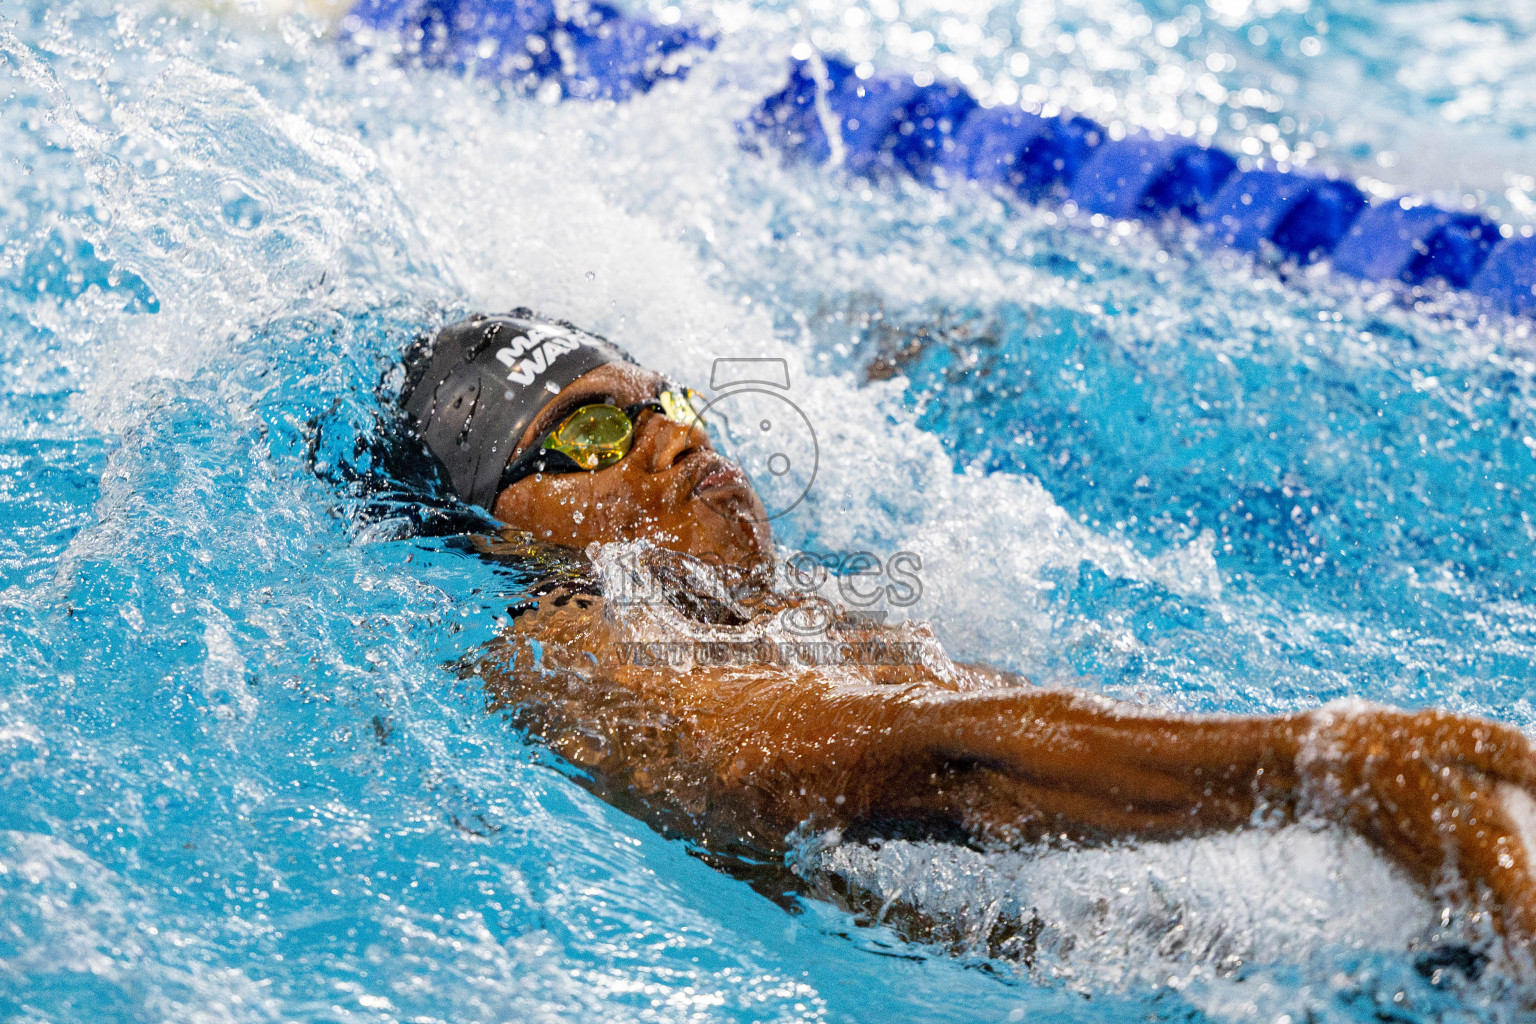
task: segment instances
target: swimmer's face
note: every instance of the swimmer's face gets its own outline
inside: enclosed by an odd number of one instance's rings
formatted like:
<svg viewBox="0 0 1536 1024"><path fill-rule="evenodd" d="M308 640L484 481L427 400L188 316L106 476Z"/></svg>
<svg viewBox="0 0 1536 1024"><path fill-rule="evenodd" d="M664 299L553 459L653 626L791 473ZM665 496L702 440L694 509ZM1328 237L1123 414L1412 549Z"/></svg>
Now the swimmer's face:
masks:
<svg viewBox="0 0 1536 1024"><path fill-rule="evenodd" d="M639 538L713 562L746 566L767 560L771 550L766 510L742 471L714 450L702 425L679 425L651 408L639 413L631 450L621 461L597 471L535 474L512 483L499 494L491 512L500 520L544 540L575 547ZM665 381L659 374L628 364L609 364L593 369L569 385L528 425L513 455L521 454L583 405L607 403L623 408L655 398Z"/></svg>

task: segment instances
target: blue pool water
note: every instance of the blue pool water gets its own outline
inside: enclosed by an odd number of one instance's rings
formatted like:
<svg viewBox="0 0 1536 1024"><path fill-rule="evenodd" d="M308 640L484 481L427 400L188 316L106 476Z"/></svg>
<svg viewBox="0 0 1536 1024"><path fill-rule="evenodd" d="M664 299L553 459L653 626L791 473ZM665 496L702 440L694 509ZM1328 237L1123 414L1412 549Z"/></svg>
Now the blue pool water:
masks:
<svg viewBox="0 0 1536 1024"><path fill-rule="evenodd" d="M1061 105L1133 127L1194 125L1233 151L1273 146L1364 178L1473 201L1515 225L1532 221L1532 17L1524 3L1213 0L1206 6L1110 1L827 3L684 5L683 16L720 25L721 43L688 80L621 105L546 104L445 75L339 61L318 22L97 2L0 6L0 651L0 1018L20 1021L1444 1021L1525 1019L1528 998L1497 973L1432 975L1422 953L1460 932L1353 839L1309 832L1007 858L894 842L879 852L807 839L805 871L938 909L964 929L1004 906L1034 907L1046 930L1030 965L914 943L801 892L776 903L586 793L553 756L513 734L448 664L489 637L518 584L445 540L411 537L411 506L363 499L393 361L416 333L470 308L529 304L611 335L654 366L703 384L717 356L783 358L819 449L816 485L774 528L784 550L920 554L922 599L899 613L929 620L952 653L1170 708L1251 712L1308 707L1339 696L1452 707L1534 729L1536 380L1531 321L1486 319L1453 294L1420 297L1211 257L1178 232L1091 226L973 194L870 189L744 151L733 124L771 90L797 43L934 68L1000 98Z"/></svg>

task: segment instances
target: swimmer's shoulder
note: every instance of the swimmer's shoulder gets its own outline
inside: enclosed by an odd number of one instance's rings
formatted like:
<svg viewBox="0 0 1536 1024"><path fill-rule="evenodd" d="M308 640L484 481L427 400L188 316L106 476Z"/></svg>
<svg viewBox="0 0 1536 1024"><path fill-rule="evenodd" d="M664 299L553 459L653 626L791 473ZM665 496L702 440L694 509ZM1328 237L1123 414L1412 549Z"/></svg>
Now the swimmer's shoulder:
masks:
<svg viewBox="0 0 1536 1024"><path fill-rule="evenodd" d="M543 641L581 639L601 623L606 603L601 594L578 588L560 586L527 597L508 608L508 622L503 632L509 638L531 638Z"/></svg>

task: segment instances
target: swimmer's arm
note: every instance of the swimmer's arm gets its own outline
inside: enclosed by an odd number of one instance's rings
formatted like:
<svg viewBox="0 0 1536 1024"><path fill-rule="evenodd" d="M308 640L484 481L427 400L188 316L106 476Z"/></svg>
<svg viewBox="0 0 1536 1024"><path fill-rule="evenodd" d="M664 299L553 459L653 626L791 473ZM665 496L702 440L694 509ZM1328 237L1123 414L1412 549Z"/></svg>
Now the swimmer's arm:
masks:
<svg viewBox="0 0 1536 1024"><path fill-rule="evenodd" d="M1284 716L1244 717L1149 714L1137 708L1073 693L1033 689L956 693L914 687L900 694L772 685L739 701L725 732L756 738L739 744L737 765L748 766L755 750L762 763L741 773L781 802L780 815L835 824L861 816L948 819L980 837L1087 840L1184 836L1249 825L1259 813L1276 822L1305 816L1347 824L1373 842L1421 883L1433 887L1449 869L1489 895L1489 908L1503 928L1536 938L1536 757L1527 738L1508 726L1441 712L1407 712L1363 704Z"/></svg>
<svg viewBox="0 0 1536 1024"><path fill-rule="evenodd" d="M665 778L685 778L787 831L806 819L832 827L863 818L942 819L982 836L1087 840L1176 836L1244 826L1259 812L1276 821L1311 815L1355 827L1424 884L1435 884L1447 867L1488 888L1497 920L1536 937L1536 757L1524 735L1506 725L1440 712L1407 712L1366 705L1263 718L1158 714L1079 693L1030 687L948 690L932 683L862 684L834 673L790 675L780 668L671 670L638 668L613 658L592 599L578 598L538 630L552 642L542 665L523 657L502 676L507 704L533 699L571 735L605 732L608 744L590 764L599 771L646 774L656 799L667 799ZM568 666L557 665L561 634L570 640ZM509 651L525 641L509 636Z"/></svg>
<svg viewBox="0 0 1536 1024"><path fill-rule="evenodd" d="M1300 728L1297 719L1152 717L1127 707L1069 692L1015 686L954 693L930 687L848 687L803 678L794 685L762 681L725 699L712 716L717 739L760 789L783 801L781 817L940 816L975 832L1034 837L1063 835L1079 840L1179 835L1240 825L1250 819L1262 798L1284 813L1294 793Z"/></svg>

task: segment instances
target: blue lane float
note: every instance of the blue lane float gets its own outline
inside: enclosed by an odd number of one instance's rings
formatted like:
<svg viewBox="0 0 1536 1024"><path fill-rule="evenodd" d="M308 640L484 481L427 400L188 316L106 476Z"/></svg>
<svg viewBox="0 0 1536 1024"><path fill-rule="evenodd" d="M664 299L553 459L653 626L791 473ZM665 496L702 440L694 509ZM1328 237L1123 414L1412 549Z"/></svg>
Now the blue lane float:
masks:
<svg viewBox="0 0 1536 1024"><path fill-rule="evenodd" d="M1070 185L1069 197L1080 209L1121 219L1159 217L1175 211L1194 220L1236 168L1236 161L1221 151L1202 147L1186 139L1138 135L1103 142L1083 165L1077 177Z"/></svg>
<svg viewBox="0 0 1536 1024"><path fill-rule="evenodd" d="M1332 254L1335 268L1362 279L1418 284L1439 277L1458 287L1468 286L1500 237L1498 226L1481 214L1451 212L1409 201L1391 201L1367 208L1360 214Z"/></svg>
<svg viewBox="0 0 1536 1024"><path fill-rule="evenodd" d="M361 0L340 21L342 49L357 54L371 50L381 38L398 44L401 59L424 66L466 72L531 91L553 83L563 98L625 100L649 90L661 80L685 76L695 54L713 47L714 38L694 25L664 26L601 2L580 2L557 7L552 0Z"/></svg>
<svg viewBox="0 0 1536 1024"><path fill-rule="evenodd" d="M1285 257L1307 262L1334 248L1367 203L1362 193L1350 183L1323 177L1260 169L1236 172L1227 180L1202 213L1203 228L1214 244L1248 253L1261 253L1266 245L1272 245Z"/></svg>
<svg viewBox="0 0 1536 1024"><path fill-rule="evenodd" d="M1077 177L1080 168L1103 138L1099 124L1083 117L1048 118L1015 107L976 108L957 128L942 150L940 165L946 181L973 181L1007 190L1028 201L1037 202L1052 198L1066 199L1066 185Z"/></svg>
<svg viewBox="0 0 1536 1024"><path fill-rule="evenodd" d="M1336 270L1358 278L1417 286L1437 279L1467 289L1504 311L1536 315L1536 239L1513 236L1481 213L1443 210L1410 197L1371 204L1354 184L1306 172L1241 168L1234 156L1188 139L1139 134L1116 139L1092 120L1079 116L1046 117L1015 107L984 107L958 84L894 74L859 75L852 64L834 56L791 61L785 88L765 99L743 123L748 132L792 158L826 165L837 156L845 172L879 181L904 174L936 188L972 181L1029 202L1068 201L1082 211L1122 219L1156 220L1177 215L1199 226L1213 246L1259 255L1270 253L1305 263L1330 257ZM694 25L666 26L593 0L558 6L551 0L361 0L342 21L343 44L358 53L383 39L395 40L400 58L482 76L529 90L555 85L563 98L624 100L686 73L695 55L714 46L712 36Z"/></svg>
<svg viewBox="0 0 1536 1024"><path fill-rule="evenodd" d="M1471 291L1492 301L1499 307L1519 314L1536 315L1536 238L1523 237L1506 240L1493 251L1471 282Z"/></svg>
<svg viewBox="0 0 1536 1024"><path fill-rule="evenodd" d="M1269 240L1284 254L1303 262L1311 262L1322 258L1334 249L1367 204L1366 196L1354 185L1347 181L1323 178L1310 180L1305 194L1276 228Z"/></svg>
<svg viewBox="0 0 1536 1024"><path fill-rule="evenodd" d="M955 133L979 108L978 102L960 87L948 83L921 85L905 77L860 78L850 63L830 58L823 62L795 61L786 87L759 107L749 119L750 128L774 141L780 148L822 163L831 159L835 150L823 119L832 122L843 166L856 175L884 178L902 172L934 185L953 157Z"/></svg>

